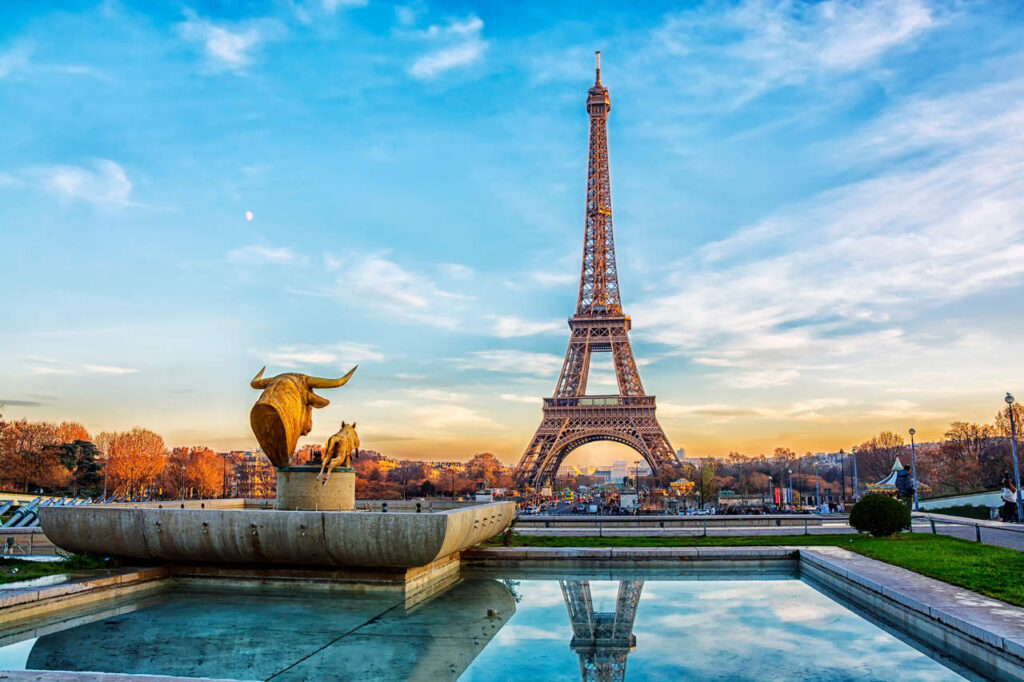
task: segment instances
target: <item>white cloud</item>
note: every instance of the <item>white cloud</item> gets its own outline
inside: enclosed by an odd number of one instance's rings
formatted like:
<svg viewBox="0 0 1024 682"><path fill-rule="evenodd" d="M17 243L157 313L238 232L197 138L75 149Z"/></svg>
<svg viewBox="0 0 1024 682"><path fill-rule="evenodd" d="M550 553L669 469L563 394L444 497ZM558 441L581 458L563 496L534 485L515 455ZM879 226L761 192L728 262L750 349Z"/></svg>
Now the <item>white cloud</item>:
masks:
<svg viewBox="0 0 1024 682"><path fill-rule="evenodd" d="M109 375L122 375L138 373L138 369L109 365L86 363L80 365L72 363L39 356L29 356L24 358L25 365L29 373L35 375L68 376L73 376L94 374Z"/></svg>
<svg viewBox="0 0 1024 682"><path fill-rule="evenodd" d="M337 295L348 302L357 302L374 310L404 320L442 327L453 328L457 326L457 320L450 315L455 303L469 299L469 297L443 290L429 277L406 269L397 263L382 256L369 256L353 260L347 270L343 265L336 286Z"/></svg>
<svg viewBox="0 0 1024 682"><path fill-rule="evenodd" d="M88 373L101 374L122 375L136 373L140 370L109 365L83 364L83 370Z"/></svg>
<svg viewBox="0 0 1024 682"><path fill-rule="evenodd" d="M718 381L736 388L755 389L782 386L813 378L852 380L869 376L872 368L918 365L937 345L923 334L948 333L934 321L910 333L907 327L916 316L976 294L998 291L1024 282L1024 171L1018 152L1024 145L1024 78L1013 82L935 98L913 97L861 133L834 143L836 157L853 159L863 168L882 168L875 175L830 189L706 247L668 280L672 292L631 307L639 335L676 347L697 365L716 368Z"/></svg>
<svg viewBox="0 0 1024 682"><path fill-rule="evenodd" d="M445 263L440 265L440 269L449 277L456 279L466 279L470 277L474 274L474 270L470 267L462 264L454 263Z"/></svg>
<svg viewBox="0 0 1024 682"><path fill-rule="evenodd" d="M31 49L27 44L22 43L14 46L4 52L0 53L0 80L4 79L23 71L28 68Z"/></svg>
<svg viewBox="0 0 1024 682"><path fill-rule="evenodd" d="M676 75L687 90L714 94L719 100L738 106L770 90L820 79L822 87L835 86L831 78L873 65L894 49L907 45L942 21L938 11L922 0L867 0L860 2L795 3L788 0L751 0L727 6L710 3L669 15L653 36L649 49L660 60L673 59L681 62L682 67ZM722 67L729 67L729 78L721 78Z"/></svg>
<svg viewBox="0 0 1024 682"><path fill-rule="evenodd" d="M469 397L466 393L453 392L430 388L422 389L408 389L404 392L411 397L420 400L424 400L434 402L443 402L447 403L465 400Z"/></svg>
<svg viewBox="0 0 1024 682"><path fill-rule="evenodd" d="M493 333L500 338L508 338L530 336L540 334L561 334L565 332L565 323L560 321L532 321L513 316L492 317L494 321Z"/></svg>
<svg viewBox="0 0 1024 682"><path fill-rule="evenodd" d="M579 275L568 271L562 272L555 272L533 271L527 274L527 277L541 286L557 286L570 284L578 280Z"/></svg>
<svg viewBox="0 0 1024 682"><path fill-rule="evenodd" d="M44 185L51 190L68 199L85 201L99 205L108 205L131 206L136 205L131 199L132 185L122 166L113 161L98 158L93 164L93 171L77 166L56 166L37 169L31 173L40 177Z"/></svg>
<svg viewBox="0 0 1024 682"><path fill-rule="evenodd" d="M539 405L541 404L541 400L539 396L533 396L503 393L499 397L503 400L511 402L526 403L526 404Z"/></svg>
<svg viewBox="0 0 1024 682"><path fill-rule="evenodd" d="M428 80L435 78L441 74L454 68L471 65L482 57L488 45L482 41L467 41L467 42L440 49L422 56L416 60L410 68L411 75L418 79Z"/></svg>
<svg viewBox="0 0 1024 682"><path fill-rule="evenodd" d="M286 265L300 263L303 259L289 247L273 247L262 245L249 245L230 250L226 256L229 261L246 265L256 265L273 264Z"/></svg>
<svg viewBox="0 0 1024 682"><path fill-rule="evenodd" d="M482 39L483 21L477 17L472 16L464 20L453 20L444 25L433 25L418 33L420 38L434 42L443 42L443 46L434 49L418 57L410 67L409 72L416 79L431 80L450 70L471 65L479 61L489 47L488 42Z"/></svg>
<svg viewBox="0 0 1024 682"><path fill-rule="evenodd" d="M323 0L322 5L325 11L332 14L336 12L340 9L351 9L364 7L368 5L368 0Z"/></svg>
<svg viewBox="0 0 1024 682"><path fill-rule="evenodd" d="M423 37L430 39L444 39L464 37L472 37L479 36L484 26L483 21L474 15L462 21L456 20L451 20L447 25L432 25L420 33Z"/></svg>
<svg viewBox="0 0 1024 682"><path fill-rule="evenodd" d="M435 429L442 429L453 426L493 425L492 420L467 407L450 404L442 405L430 405L415 407L412 411L424 426Z"/></svg>
<svg viewBox="0 0 1024 682"><path fill-rule="evenodd" d="M529 352L514 350L495 350L474 352L464 357L455 359L456 366L463 370L481 370L515 374L523 374L541 377L557 377L563 362L563 358L550 354Z"/></svg>
<svg viewBox="0 0 1024 682"><path fill-rule="evenodd" d="M258 354L270 367L298 368L311 365L332 365L347 371L351 366L371 362L382 362L385 356L377 351L373 345L352 343L341 343L328 346L292 345L280 347L272 351Z"/></svg>
<svg viewBox="0 0 1024 682"><path fill-rule="evenodd" d="M219 25L198 16L194 12L186 11L186 20L176 25L179 35L185 40L200 44L203 48L212 65L218 68L232 70L241 70L252 62L252 54L259 45L276 36L279 32L279 26L272 22L250 22L244 27L230 27Z"/></svg>

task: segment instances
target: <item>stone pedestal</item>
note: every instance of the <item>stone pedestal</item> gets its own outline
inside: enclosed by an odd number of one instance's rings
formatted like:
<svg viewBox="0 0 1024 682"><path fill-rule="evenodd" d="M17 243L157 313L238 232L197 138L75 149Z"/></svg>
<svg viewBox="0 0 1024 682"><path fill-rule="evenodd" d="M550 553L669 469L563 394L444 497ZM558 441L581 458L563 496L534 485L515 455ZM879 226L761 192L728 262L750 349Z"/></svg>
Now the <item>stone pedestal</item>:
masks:
<svg viewBox="0 0 1024 682"><path fill-rule="evenodd" d="M354 509L355 495L355 469L348 467L334 468L325 486L315 479L321 468L317 466L291 466L277 468L277 508L285 510L338 511L350 511Z"/></svg>

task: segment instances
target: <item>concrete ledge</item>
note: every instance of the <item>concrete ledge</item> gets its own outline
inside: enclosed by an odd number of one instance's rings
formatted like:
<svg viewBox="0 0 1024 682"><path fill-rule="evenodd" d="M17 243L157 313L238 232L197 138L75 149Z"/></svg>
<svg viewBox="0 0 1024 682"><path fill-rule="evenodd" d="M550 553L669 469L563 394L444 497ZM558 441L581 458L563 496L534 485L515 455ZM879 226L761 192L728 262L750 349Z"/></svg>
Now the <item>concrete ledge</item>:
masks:
<svg viewBox="0 0 1024 682"><path fill-rule="evenodd" d="M6 682L129 682L135 680L142 680L149 682L240 682L236 680L230 680L207 678L192 678L149 675L84 672L45 671L27 670L23 671L3 670L0 674L0 678Z"/></svg>
<svg viewBox="0 0 1024 682"><path fill-rule="evenodd" d="M658 562L676 564L680 562L745 561L791 561L797 558L797 549L793 547L666 547L576 548L572 547L552 548L516 548L492 547L471 549L462 554L464 561L475 566L485 566L511 562L520 563L565 561L572 562L613 563L620 562L641 563Z"/></svg>
<svg viewBox="0 0 1024 682"><path fill-rule="evenodd" d="M171 573L165 566L122 571L97 577L88 577L44 587L13 587L0 590L0 624L75 607L101 600L114 598L141 591L161 587Z"/></svg>
<svg viewBox="0 0 1024 682"><path fill-rule="evenodd" d="M427 565L478 544L503 531L513 521L514 503L496 502L451 509L432 513L257 510L241 509L194 509L128 508L111 506L51 507L40 509L40 522L51 542L65 550L146 560L257 565L412 568Z"/></svg>
<svg viewBox="0 0 1024 682"><path fill-rule="evenodd" d="M888 564L835 547L800 548L800 570L811 582L865 610L868 615L920 640L929 646L973 668L984 670L1001 679L1024 680L1024 609Z"/></svg>

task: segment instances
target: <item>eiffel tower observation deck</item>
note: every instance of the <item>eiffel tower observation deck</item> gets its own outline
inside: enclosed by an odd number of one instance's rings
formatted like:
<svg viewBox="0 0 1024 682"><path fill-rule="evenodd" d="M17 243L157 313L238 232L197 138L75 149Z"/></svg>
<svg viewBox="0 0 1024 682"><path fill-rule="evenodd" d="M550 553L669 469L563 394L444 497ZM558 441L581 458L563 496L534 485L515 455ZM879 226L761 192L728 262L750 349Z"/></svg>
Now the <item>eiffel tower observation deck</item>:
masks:
<svg viewBox="0 0 1024 682"><path fill-rule="evenodd" d="M516 468L519 484L539 487L553 479L562 461L576 448L594 441L612 441L624 444L636 450L655 472L680 462L656 417L655 397L645 394L628 336L632 322L622 309L615 256L607 134L607 118L612 106L608 90L601 82L600 52L597 52L596 82L589 90L586 107L590 120L590 133L584 244L579 291L576 312L569 320L570 338L565 359L553 396L544 400L542 421ZM591 358L594 352L611 352L619 391L609 395L588 395L586 391Z"/></svg>

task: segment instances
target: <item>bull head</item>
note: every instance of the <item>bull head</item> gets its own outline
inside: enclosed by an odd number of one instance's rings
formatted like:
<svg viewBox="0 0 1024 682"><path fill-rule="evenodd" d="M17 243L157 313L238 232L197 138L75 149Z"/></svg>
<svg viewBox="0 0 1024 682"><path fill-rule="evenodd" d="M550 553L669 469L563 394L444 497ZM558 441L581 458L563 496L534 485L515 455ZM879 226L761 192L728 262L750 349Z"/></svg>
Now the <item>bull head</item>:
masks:
<svg viewBox="0 0 1024 682"><path fill-rule="evenodd" d="M312 427L312 408L322 408L329 404L328 400L314 393L312 389L341 387L347 383L355 371L356 366L340 379L326 379L295 373L287 373L263 379L264 367L251 382L252 388L263 391L250 413L250 424L263 451L275 467L288 466L299 437L308 434Z"/></svg>

